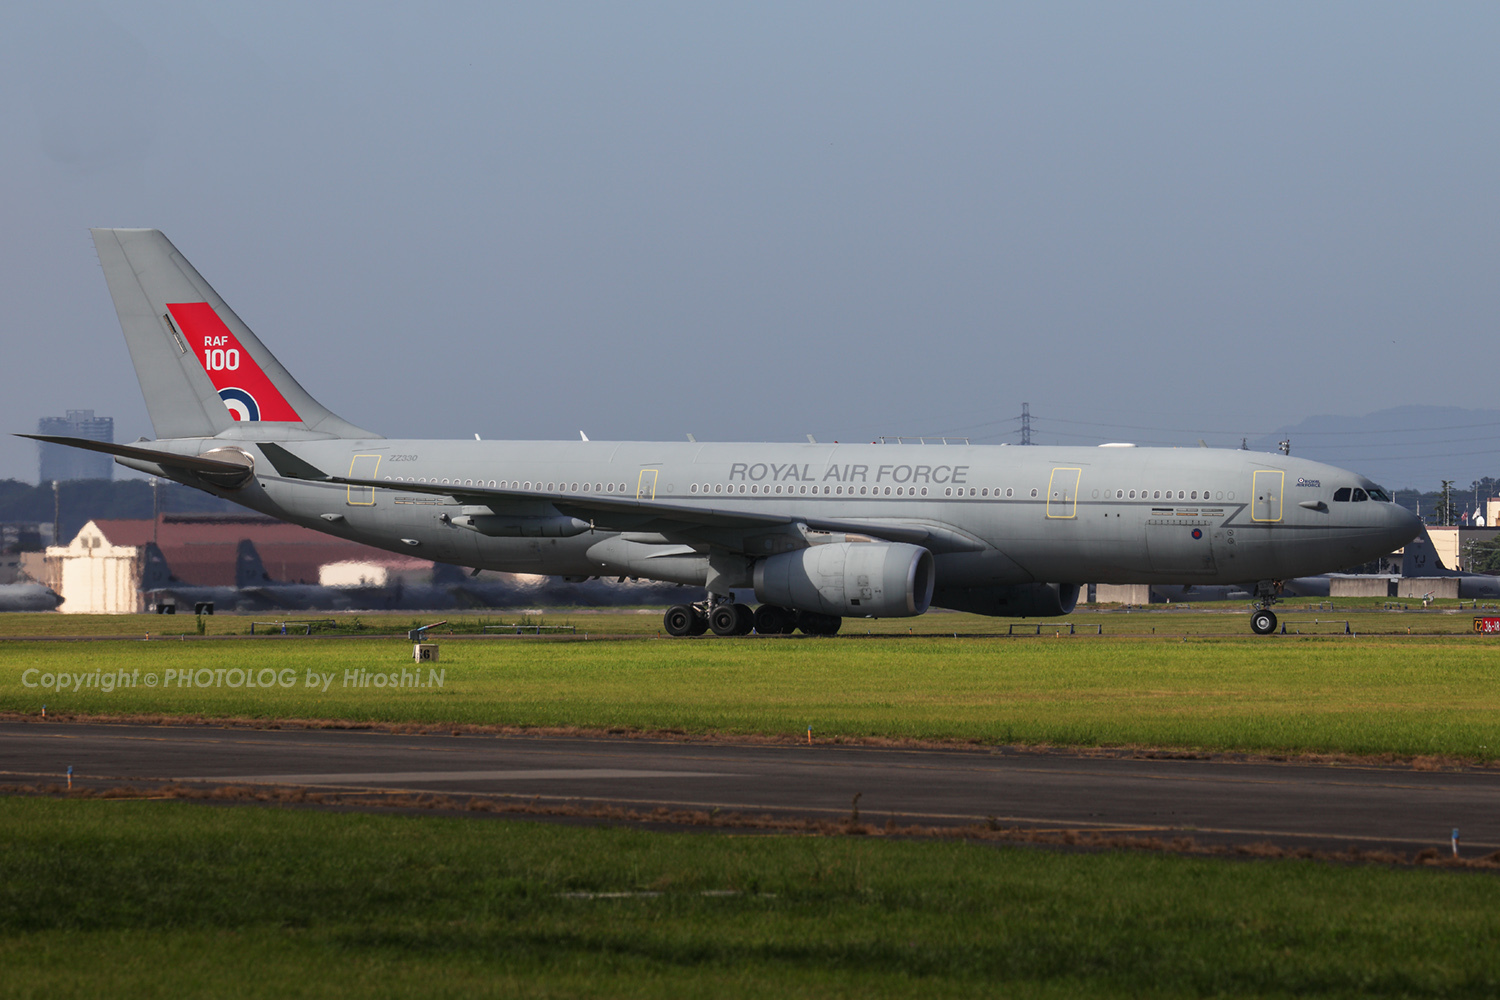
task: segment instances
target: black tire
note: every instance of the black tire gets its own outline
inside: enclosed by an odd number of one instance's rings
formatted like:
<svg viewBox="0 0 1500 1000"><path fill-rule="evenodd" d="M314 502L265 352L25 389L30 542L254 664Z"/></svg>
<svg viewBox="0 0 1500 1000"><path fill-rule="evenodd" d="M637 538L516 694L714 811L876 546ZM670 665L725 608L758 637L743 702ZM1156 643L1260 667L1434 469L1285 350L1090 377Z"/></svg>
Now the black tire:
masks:
<svg viewBox="0 0 1500 1000"><path fill-rule="evenodd" d="M689 629L688 635L693 636L700 636L707 632L709 628L708 620L704 615L700 614L695 611L693 615L692 622Z"/></svg>
<svg viewBox="0 0 1500 1000"><path fill-rule="evenodd" d="M740 618L740 625L735 635L748 635L754 628L755 617L754 612L749 606L742 604L736 604L734 607Z"/></svg>
<svg viewBox="0 0 1500 1000"><path fill-rule="evenodd" d="M714 607L709 614L708 625L717 636L732 636L741 634L741 618L738 605L728 604L721 604Z"/></svg>
<svg viewBox="0 0 1500 1000"><path fill-rule="evenodd" d="M1269 610L1260 610L1252 613L1251 626L1254 633L1260 635L1269 635L1275 631L1277 624L1277 616Z"/></svg>
<svg viewBox="0 0 1500 1000"><path fill-rule="evenodd" d="M778 606L766 604L757 608L754 614L754 626L757 633L764 635L780 635L789 634L796 629L795 614Z"/></svg>
<svg viewBox="0 0 1500 1000"><path fill-rule="evenodd" d="M669 608L664 614L664 626L667 633L673 636L684 636L693 635L692 626L697 617L691 606L680 605Z"/></svg>
<svg viewBox="0 0 1500 1000"><path fill-rule="evenodd" d="M837 634L842 624L842 618L840 617L808 612L803 612L798 618L797 626L807 635L824 636L831 636Z"/></svg>

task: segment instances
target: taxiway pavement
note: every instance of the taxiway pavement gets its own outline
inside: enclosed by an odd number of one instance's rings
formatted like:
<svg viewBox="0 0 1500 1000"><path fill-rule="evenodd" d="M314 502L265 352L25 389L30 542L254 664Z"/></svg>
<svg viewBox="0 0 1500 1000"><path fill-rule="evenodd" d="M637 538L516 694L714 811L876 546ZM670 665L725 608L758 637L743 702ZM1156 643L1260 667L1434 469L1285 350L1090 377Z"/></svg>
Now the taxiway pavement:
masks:
<svg viewBox="0 0 1500 1000"><path fill-rule="evenodd" d="M0 721L0 785L55 783L73 766L75 783L106 785L166 781L517 796L550 802L722 810L821 819L847 818L856 795L864 822L943 825L996 822L1008 827L1192 837L1201 842L1270 842L1286 848L1414 850L1432 846L1447 852L1452 829L1459 828L1464 854L1500 850L1500 771L1476 769L1435 770L1329 763L1146 758L1121 754L783 744L722 741L233 728Z"/></svg>

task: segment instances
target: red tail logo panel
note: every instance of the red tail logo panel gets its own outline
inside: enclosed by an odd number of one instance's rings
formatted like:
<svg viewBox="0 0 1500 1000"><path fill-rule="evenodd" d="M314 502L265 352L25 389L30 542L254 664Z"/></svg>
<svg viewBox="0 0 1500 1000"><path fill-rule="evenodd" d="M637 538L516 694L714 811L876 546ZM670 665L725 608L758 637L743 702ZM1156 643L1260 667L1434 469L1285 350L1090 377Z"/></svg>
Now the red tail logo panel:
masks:
<svg viewBox="0 0 1500 1000"><path fill-rule="evenodd" d="M168 303L167 307L234 419L242 421L297 421L301 419L208 303Z"/></svg>

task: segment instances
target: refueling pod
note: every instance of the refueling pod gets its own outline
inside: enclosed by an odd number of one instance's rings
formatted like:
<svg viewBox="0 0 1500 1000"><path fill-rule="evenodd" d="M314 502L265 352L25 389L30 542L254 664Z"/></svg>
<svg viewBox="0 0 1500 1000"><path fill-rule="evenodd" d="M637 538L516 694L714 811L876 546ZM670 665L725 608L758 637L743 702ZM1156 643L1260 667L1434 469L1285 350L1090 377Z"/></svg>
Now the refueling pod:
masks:
<svg viewBox="0 0 1500 1000"><path fill-rule="evenodd" d="M765 558L754 564L753 583L757 600L780 607L835 616L880 617L904 617L924 614L931 603L934 584L934 559L927 549L904 543L858 543L843 542L822 544Z"/></svg>
<svg viewBox="0 0 1500 1000"><path fill-rule="evenodd" d="M542 516L522 516L487 513L465 513L450 519L452 524L492 537L571 537L591 530L590 522L564 515Z"/></svg>

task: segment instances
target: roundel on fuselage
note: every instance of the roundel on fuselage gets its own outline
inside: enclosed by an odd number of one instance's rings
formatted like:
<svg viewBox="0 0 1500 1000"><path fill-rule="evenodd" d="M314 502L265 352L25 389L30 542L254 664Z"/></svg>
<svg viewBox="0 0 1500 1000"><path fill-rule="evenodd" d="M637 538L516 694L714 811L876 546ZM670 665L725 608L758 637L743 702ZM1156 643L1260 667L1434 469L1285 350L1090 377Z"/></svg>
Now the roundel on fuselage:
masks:
<svg viewBox="0 0 1500 1000"><path fill-rule="evenodd" d="M219 394L235 421L260 421L260 408L254 397L248 391L235 387L220 389Z"/></svg>

